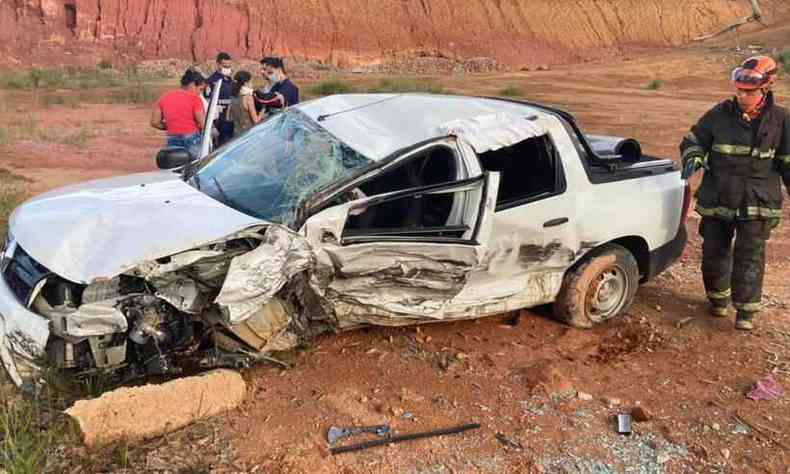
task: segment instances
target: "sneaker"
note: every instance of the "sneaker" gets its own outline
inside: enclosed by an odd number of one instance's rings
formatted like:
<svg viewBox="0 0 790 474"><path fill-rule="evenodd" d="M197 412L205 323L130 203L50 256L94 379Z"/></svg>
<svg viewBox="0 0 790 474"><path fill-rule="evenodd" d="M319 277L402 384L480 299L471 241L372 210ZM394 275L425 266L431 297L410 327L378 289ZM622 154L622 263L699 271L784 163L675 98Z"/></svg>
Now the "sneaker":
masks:
<svg viewBox="0 0 790 474"><path fill-rule="evenodd" d="M708 311L712 316L720 318L724 318L729 315L729 311L726 306L722 306L715 304L710 304Z"/></svg>
<svg viewBox="0 0 790 474"><path fill-rule="evenodd" d="M739 330L749 331L754 328L753 319L753 313L742 312L738 311L736 319L735 328Z"/></svg>

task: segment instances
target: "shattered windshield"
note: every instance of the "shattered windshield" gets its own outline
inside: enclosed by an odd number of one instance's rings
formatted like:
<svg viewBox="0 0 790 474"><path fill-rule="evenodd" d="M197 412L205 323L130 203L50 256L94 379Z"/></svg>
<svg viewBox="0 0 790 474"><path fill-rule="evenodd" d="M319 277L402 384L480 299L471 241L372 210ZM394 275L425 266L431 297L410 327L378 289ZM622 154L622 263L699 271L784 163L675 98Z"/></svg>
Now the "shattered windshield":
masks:
<svg viewBox="0 0 790 474"><path fill-rule="evenodd" d="M353 176L372 161L343 144L300 112L291 109L275 116L247 132L199 163L197 171L189 179L190 184L215 199L239 211L263 220L284 224L292 223L301 204L318 190L328 185Z"/></svg>

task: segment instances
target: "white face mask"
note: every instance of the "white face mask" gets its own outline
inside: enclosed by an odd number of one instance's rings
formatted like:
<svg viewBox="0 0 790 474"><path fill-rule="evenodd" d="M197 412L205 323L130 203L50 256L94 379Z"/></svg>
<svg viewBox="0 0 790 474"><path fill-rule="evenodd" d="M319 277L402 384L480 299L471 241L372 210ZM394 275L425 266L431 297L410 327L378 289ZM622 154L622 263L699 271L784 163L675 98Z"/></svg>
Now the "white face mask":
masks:
<svg viewBox="0 0 790 474"><path fill-rule="evenodd" d="M220 68L220 73L225 76L230 77L232 73L232 68Z"/></svg>

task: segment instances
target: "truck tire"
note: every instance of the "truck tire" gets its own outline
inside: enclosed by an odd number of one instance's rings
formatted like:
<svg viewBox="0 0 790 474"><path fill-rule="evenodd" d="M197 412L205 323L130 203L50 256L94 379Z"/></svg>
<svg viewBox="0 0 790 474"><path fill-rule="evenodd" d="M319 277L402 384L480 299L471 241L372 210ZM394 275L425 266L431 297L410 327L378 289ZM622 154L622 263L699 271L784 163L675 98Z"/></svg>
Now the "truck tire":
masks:
<svg viewBox="0 0 790 474"><path fill-rule="evenodd" d="M619 315L627 310L632 303L638 288L639 280L639 268L636 260L629 250L617 244L607 244L589 253L582 262L566 273L560 292L553 306L555 318L573 327L588 328Z"/></svg>

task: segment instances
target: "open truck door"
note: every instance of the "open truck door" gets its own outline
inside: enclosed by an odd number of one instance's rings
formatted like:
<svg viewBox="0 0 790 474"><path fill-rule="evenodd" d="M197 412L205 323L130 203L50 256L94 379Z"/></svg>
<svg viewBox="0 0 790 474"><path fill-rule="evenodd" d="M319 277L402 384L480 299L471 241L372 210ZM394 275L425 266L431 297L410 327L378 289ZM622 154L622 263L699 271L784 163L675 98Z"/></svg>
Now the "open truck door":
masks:
<svg viewBox="0 0 790 474"><path fill-rule="evenodd" d="M377 324L395 326L448 318L446 310L450 308L453 300L467 285L470 275L483 261L490 236L499 179L498 173L486 173L477 177L420 188L414 188L352 201L326 209L307 220L304 230L317 254L319 273L327 277L323 291L333 308L341 328L370 323L374 319ZM387 209L391 203L403 200L406 205L422 208L418 202L432 199L452 199L461 211L439 225L425 226L418 224L401 225L394 221L385 226L373 228L360 224L365 214Z"/></svg>
<svg viewBox="0 0 790 474"><path fill-rule="evenodd" d="M210 100L205 119L202 136L201 149L199 159L201 159L208 155L213 150L212 135L213 122L216 120L216 113L218 106L219 95L222 81L218 80L213 85Z"/></svg>

